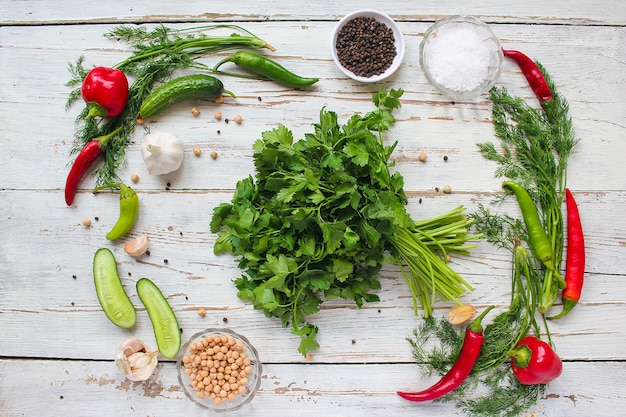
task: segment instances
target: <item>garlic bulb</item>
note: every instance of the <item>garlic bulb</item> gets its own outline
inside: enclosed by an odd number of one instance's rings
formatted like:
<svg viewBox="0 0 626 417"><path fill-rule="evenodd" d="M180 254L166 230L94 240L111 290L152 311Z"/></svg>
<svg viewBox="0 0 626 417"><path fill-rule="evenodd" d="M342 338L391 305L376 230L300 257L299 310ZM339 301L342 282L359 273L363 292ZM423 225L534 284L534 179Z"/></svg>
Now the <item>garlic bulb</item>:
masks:
<svg viewBox="0 0 626 417"><path fill-rule="evenodd" d="M130 240L123 245L123 248L126 253L134 257L137 257L143 254L147 251L149 243L148 235L144 233L144 234L138 236Z"/></svg>
<svg viewBox="0 0 626 417"><path fill-rule="evenodd" d="M158 361L157 360L158 350L153 351L149 351L144 343L138 339L127 339L120 344L118 348L118 352L116 356L115 362L120 371L125 375L127 379L134 381L141 381L146 380L151 376L155 369Z"/></svg>
<svg viewBox="0 0 626 417"><path fill-rule="evenodd" d="M147 170L150 175L160 175L169 173L175 171L180 168L184 157L184 143L175 134L164 132L157 132L148 134L144 138L141 148L142 154Z"/></svg>

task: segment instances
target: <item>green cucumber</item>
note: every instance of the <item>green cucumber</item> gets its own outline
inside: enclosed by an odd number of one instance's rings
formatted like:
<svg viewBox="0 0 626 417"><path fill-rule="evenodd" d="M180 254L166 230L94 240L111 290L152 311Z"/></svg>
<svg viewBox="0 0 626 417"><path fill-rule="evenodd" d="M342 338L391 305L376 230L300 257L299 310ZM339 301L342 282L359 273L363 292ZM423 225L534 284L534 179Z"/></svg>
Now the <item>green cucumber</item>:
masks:
<svg viewBox="0 0 626 417"><path fill-rule="evenodd" d="M94 282L98 300L107 318L114 324L123 328L130 328L134 326L136 322L136 311L133 305L124 289L118 272L116 259L111 251L105 247L97 250L94 256L93 267Z"/></svg>
<svg viewBox="0 0 626 417"><path fill-rule="evenodd" d="M203 74L193 74L173 79L157 86L153 91L149 93L140 106L140 117L145 119L156 115L170 106L183 100L196 99L208 100L215 99L221 96L224 92L232 96L232 94L224 89L222 82L218 79L212 76Z"/></svg>
<svg viewBox="0 0 626 417"><path fill-rule="evenodd" d="M152 281L147 278L142 278L136 282L136 288L140 299L144 305L149 316L152 324L159 352L166 358L174 358L178 353L181 346L181 334L177 319L170 305L160 290Z"/></svg>

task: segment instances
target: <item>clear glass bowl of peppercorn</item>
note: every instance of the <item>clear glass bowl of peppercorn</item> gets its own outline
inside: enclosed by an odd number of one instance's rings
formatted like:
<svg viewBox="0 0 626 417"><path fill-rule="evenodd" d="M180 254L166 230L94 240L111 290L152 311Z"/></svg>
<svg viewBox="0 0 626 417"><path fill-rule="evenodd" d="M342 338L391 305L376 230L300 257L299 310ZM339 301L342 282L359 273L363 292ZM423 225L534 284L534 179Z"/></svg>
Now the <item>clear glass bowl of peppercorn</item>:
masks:
<svg viewBox="0 0 626 417"><path fill-rule="evenodd" d="M216 412L224 412L237 410L251 402L261 384L262 365L259 359L257 351L247 338L229 329L209 328L193 335L183 346L177 362L178 379L184 393L193 403L202 408Z"/></svg>
<svg viewBox="0 0 626 417"><path fill-rule="evenodd" d="M437 90L455 101L476 99L491 88L500 76L503 57L502 48L499 40L487 24L471 16L453 16L437 20L425 33L420 46L420 65L427 79Z"/></svg>
<svg viewBox="0 0 626 417"><path fill-rule="evenodd" d="M404 37L397 23L384 13L373 10L358 10L343 17L336 26L332 37L331 48L333 59L339 69L347 76L357 81L369 83L381 81L392 75L400 66L404 57L405 48Z"/></svg>

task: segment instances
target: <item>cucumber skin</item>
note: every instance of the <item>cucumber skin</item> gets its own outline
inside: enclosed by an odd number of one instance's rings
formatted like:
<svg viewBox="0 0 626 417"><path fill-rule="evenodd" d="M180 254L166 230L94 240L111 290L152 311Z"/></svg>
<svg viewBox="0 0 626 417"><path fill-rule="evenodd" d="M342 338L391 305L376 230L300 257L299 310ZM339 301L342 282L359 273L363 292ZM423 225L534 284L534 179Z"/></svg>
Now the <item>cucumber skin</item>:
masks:
<svg viewBox="0 0 626 417"><path fill-rule="evenodd" d="M174 358L179 352L181 345L181 337L180 330L177 319L171 307L163 295L160 289L149 278L140 278L136 284L136 289L139 297L145 307L151 321L157 344L159 351L164 358ZM162 318L166 318L171 324L171 329L167 332L163 332L164 329L160 322ZM165 333L172 333L168 335L175 338L174 342L169 342L164 339Z"/></svg>
<svg viewBox="0 0 626 417"><path fill-rule="evenodd" d="M145 119L156 115L170 106L184 100L195 99L210 100L219 97L224 91L223 83L218 79L209 75L203 74L193 74L173 79L158 86L145 98L140 107L140 117Z"/></svg>
<svg viewBox="0 0 626 417"><path fill-rule="evenodd" d="M124 289L119 276L116 260L112 252L106 248L101 248L96 251L94 258L93 272L94 276L94 283L98 300L107 318L114 324L119 327L128 329L133 327L136 322L136 311ZM116 300L117 304L127 304L122 306L118 310L124 309L127 313L120 319L114 315L112 310L114 306L110 303L103 291L103 286L104 280L112 280L105 286L120 286L117 290L121 294L125 294Z"/></svg>

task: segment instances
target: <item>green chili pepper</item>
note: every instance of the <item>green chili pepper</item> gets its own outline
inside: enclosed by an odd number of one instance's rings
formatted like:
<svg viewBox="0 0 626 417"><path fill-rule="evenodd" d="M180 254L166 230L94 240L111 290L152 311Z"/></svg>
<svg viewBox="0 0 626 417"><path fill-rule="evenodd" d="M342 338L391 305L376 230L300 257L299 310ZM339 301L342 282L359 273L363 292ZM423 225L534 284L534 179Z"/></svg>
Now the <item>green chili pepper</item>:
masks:
<svg viewBox="0 0 626 417"><path fill-rule="evenodd" d="M526 190L519 184L512 181L506 181L501 185L512 190L516 197L522 214L527 231L531 249L537 258L545 265L548 270L554 271L553 252L551 242L543 226L537 209L534 202Z"/></svg>
<svg viewBox="0 0 626 417"><path fill-rule="evenodd" d="M256 74L281 84L292 87L304 87L309 86L319 81L319 78L308 78L302 77L291 72L278 63L262 55L246 51L239 51L223 59L213 68L213 72L236 76L247 77L244 75L230 72L218 71L218 68L225 63L232 62L238 66Z"/></svg>
<svg viewBox="0 0 626 417"><path fill-rule="evenodd" d="M133 226L139 210L139 199L134 190L122 183L110 183L101 186L94 189L94 193L104 188L119 188L120 192L120 214L116 223L106 236L107 240L116 240L124 236Z"/></svg>

